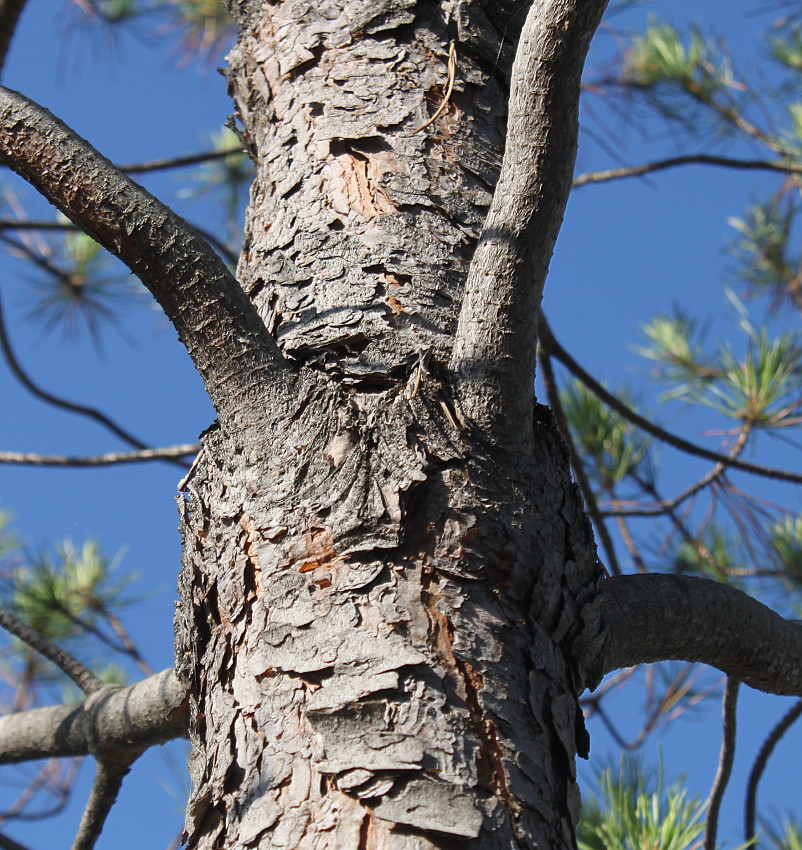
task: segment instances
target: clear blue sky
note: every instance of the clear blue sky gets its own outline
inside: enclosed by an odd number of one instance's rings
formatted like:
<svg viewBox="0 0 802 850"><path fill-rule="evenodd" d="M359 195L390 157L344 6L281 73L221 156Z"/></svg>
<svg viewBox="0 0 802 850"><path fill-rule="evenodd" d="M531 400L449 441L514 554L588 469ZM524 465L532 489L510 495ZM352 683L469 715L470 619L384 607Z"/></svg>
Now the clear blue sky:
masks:
<svg viewBox="0 0 802 850"><path fill-rule="evenodd" d="M732 234L726 222L766 183L762 175L690 167L642 180L581 189L571 200L548 282L545 306L557 336L586 367L613 386L625 381L647 400L657 396L646 380L647 367L631 352L642 322L677 303L711 322L711 333L729 333L735 321L721 286L728 281L722 249ZM74 7L30 0L3 80L49 108L115 162L134 162L206 149L209 132L220 128L231 109L220 74L194 63L177 72L169 38L127 37L115 44L83 32L63 33ZM0 467L0 507L13 513L14 526L31 550L64 539L98 538L109 554L125 549L124 568L141 574L134 590L149 595L124 617L155 669L172 666L172 613L179 559L175 487L181 473L165 463L87 471ZM169 324L145 302L122 313L126 339L112 329L106 334L101 358L86 339L65 341L24 318L31 305L31 275L20 263L0 257L0 293L7 308L16 349L26 368L46 389L101 408L153 445L193 442L214 417L199 380ZM165 847L179 829L186 784L181 743L149 753L133 768L98 846L102 848ZM33 400L0 365L0 449L78 455L120 449L119 442L93 424ZM706 797L716 767L720 730L718 701L714 701L649 741L643 759L654 762L659 741L668 775L686 773L692 791ZM753 31L769 19L744 16L755 4L736 1L704 3L641 3L628 18L614 18L610 25L624 29L656 10L678 23L701 14L731 41L734 58L745 63L754 58ZM740 838L744 775L766 732L791 702L743 690L736 768L723 813L720 836ZM624 123L610 124L620 163L594 141L585 139L579 155L578 171L635 163L678 151L664 127L651 123L649 138L635 138ZM82 809L92 771L87 763L68 812L53 821L11 826L8 833L34 848L68 846ZM798 768L793 757L802 743L802 731L791 731L784 754L775 758L763 783L761 799L780 815L798 804ZM177 196L178 172L142 180L182 214L213 229L221 224L214 211ZM664 454L671 464L668 486L690 484L705 466ZM640 708L637 691L629 689L615 705L623 726L633 728ZM601 726L593 722L591 768L615 750ZM5 769L0 785L0 809L16 796L19 786L14 769ZM766 462L798 468L800 459L784 450L763 456ZM601 60L617 44L614 32L601 34L594 56ZM3 182L22 198L33 196L19 181L3 175Z"/></svg>

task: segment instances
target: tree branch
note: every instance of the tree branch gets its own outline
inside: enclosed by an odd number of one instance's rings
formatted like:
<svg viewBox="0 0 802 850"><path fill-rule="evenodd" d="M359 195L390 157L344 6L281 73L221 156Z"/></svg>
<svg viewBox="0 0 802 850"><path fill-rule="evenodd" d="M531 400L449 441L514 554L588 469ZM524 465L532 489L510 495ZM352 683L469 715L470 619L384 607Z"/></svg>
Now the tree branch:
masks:
<svg viewBox="0 0 802 850"><path fill-rule="evenodd" d="M186 735L188 708L184 689L172 670L166 670L126 688L106 686L88 698L78 703L36 709L0 717L0 764L16 763L43 758L101 754L116 750L122 753L130 753Z"/></svg>
<svg viewBox="0 0 802 850"><path fill-rule="evenodd" d="M138 163L118 165L117 168L121 171L129 174L142 173L184 167L224 158L231 155L243 153L245 150L240 144L229 148L170 158L154 160Z"/></svg>
<svg viewBox="0 0 802 850"><path fill-rule="evenodd" d="M7 230L24 230L59 231L75 231L76 227L72 222L52 221L16 220L0 219L0 232ZM197 225L190 225L227 261L236 265L237 258L233 251L226 246L224 242L213 234Z"/></svg>
<svg viewBox="0 0 802 850"><path fill-rule="evenodd" d="M737 699L740 682L736 679L728 677L722 702L722 742L718 768L708 800L703 850L716 850L719 813L725 790L730 778L734 761L736 738Z"/></svg>
<svg viewBox="0 0 802 850"><path fill-rule="evenodd" d="M0 71L3 70L13 36L15 32L21 14L28 0L0 0Z"/></svg>
<svg viewBox="0 0 802 850"><path fill-rule="evenodd" d="M171 460L197 454L200 449L200 444L183 444L176 446L143 450L139 451L109 453L96 456L74 457L55 455L45 455L33 453L21 453L0 451L0 464L69 467L79 468L162 460ZM181 463L182 467L186 468L185 464Z"/></svg>
<svg viewBox="0 0 802 850"><path fill-rule="evenodd" d="M745 839L747 843L753 841L755 834L755 819L757 792L758 785L771 755L782 738L788 730L802 714L802 699L798 699L774 727L762 746L750 772L747 787L744 810L745 814Z"/></svg>
<svg viewBox="0 0 802 850"><path fill-rule="evenodd" d="M606 673L625 667L666 660L694 661L710 665L756 689L775 694L802 695L802 622L787 620L740 590L704 578L659 574L617 576L602 583L596 602L589 604L583 614L584 630L573 646L584 684L592 690Z"/></svg>
<svg viewBox="0 0 802 850"><path fill-rule="evenodd" d="M81 663L67 652L34 629L25 624L8 611L0 610L0 626L49 660L78 685L84 693L89 694L96 692L103 687L103 682Z"/></svg>
<svg viewBox="0 0 802 850"><path fill-rule="evenodd" d="M12 373L23 386L33 395L48 404L89 418L108 430L120 439L138 449L145 450L150 450L147 445L124 429L105 414L94 408L76 403L52 394L44 390L35 383L22 367L12 347L6 326L2 301L0 301L0 349ZM184 465L179 460L178 465ZM15 462L6 460L1 462Z"/></svg>
<svg viewBox="0 0 802 850"><path fill-rule="evenodd" d="M83 813L77 834L73 842L71 850L92 850L101 832L106 819L117 797L123 779L130 769L130 765L137 756L132 757L120 763L97 759L96 772L88 801Z"/></svg>
<svg viewBox="0 0 802 850"><path fill-rule="evenodd" d="M765 170L783 173L802 173L802 165L786 160L744 160L701 154L695 154L664 159L636 166L585 173L576 177L573 182L573 189L590 183L603 182L643 175L679 166L691 164L704 164L742 170Z"/></svg>
<svg viewBox="0 0 802 850"><path fill-rule="evenodd" d="M532 388L535 370L536 320L546 275L571 185L577 140L580 79L587 48L606 5L606 0L542 0L531 6L521 34L512 71L506 148L494 196L469 271L450 364L456 375L457 393L463 413L479 428L510 447L531 440Z"/></svg>
<svg viewBox="0 0 802 850"><path fill-rule="evenodd" d="M729 467L765 477L797 483L802 483L802 475L740 460L703 448L661 428L632 410L607 390L577 363L562 347L555 338L544 318L541 315L539 327L540 341L546 350L558 360L576 377L605 403L622 416L646 432L667 444L687 453L715 461Z"/></svg>
<svg viewBox="0 0 802 850"><path fill-rule="evenodd" d="M237 419L265 406L261 396L280 374L289 383L287 364L250 301L224 264L192 227L123 173L51 113L16 92L0 87L0 154L8 165L36 188L76 224L124 262L153 294L175 327L201 375L215 407L223 420Z"/></svg>

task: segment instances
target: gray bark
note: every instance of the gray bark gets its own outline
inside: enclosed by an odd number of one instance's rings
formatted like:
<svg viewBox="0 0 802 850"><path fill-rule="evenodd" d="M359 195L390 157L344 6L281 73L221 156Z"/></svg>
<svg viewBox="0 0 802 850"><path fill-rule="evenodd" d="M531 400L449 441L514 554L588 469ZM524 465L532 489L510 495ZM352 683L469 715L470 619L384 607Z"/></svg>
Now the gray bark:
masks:
<svg viewBox="0 0 802 850"><path fill-rule="evenodd" d="M607 2L564 2L534 3L522 32L512 73L505 157L492 203L472 259L451 358L451 367L457 374L457 395L468 419L502 447L512 451L528 451L530 432L519 425L530 417L537 333L537 318L549 264L572 183L577 141L581 72L590 42Z"/></svg>
<svg viewBox="0 0 802 850"><path fill-rule="evenodd" d="M501 165L512 45L525 19L519 4L287 1L260 10L234 5L245 25L230 58L229 84L257 167L238 278L286 356L298 364L297 397L264 408L259 439L248 443L224 425L205 433L203 453L182 499L184 556L177 621L177 670L192 690L193 792L188 811L188 846L429 848L451 841L476 848L572 847L580 800L573 777L579 714L569 644L601 573L568 471L566 455L548 417L534 418L532 350L526 363L527 401L515 400L516 430L527 435L513 453L471 422L473 411L455 406L450 359L462 291ZM431 124L418 131L443 103L450 41L456 41L457 73L451 100ZM583 51L572 49L571 84L578 80ZM541 13L561 16L569 4L539 4ZM567 182L549 180L542 194L568 191ZM531 285L517 274L505 282L509 290ZM554 229L533 251L550 254ZM566 32L554 23L551 36L558 42ZM498 322L496 337L510 333Z"/></svg>
<svg viewBox="0 0 802 850"><path fill-rule="evenodd" d="M134 753L183 735L187 725L187 705L185 689L171 670L166 670L132 686L124 688L105 686L81 702L27 711L5 716L0 719L0 765L44 758L97 754Z"/></svg>

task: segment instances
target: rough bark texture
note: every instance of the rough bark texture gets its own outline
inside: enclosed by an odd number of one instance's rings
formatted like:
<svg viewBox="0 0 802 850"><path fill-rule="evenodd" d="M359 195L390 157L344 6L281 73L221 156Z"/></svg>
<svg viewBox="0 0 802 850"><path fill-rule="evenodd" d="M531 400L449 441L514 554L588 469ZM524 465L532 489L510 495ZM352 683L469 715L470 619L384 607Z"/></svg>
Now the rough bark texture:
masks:
<svg viewBox="0 0 802 850"><path fill-rule="evenodd" d="M81 831L90 845L127 765L140 750L184 730L189 690L193 791L186 818L190 848L573 848L579 801L573 757L588 750L576 694L618 666L669 658L706 661L757 687L780 693L800 693L799 628L734 590L688 577L638 576L605 581L551 415L531 398L537 305L570 182L581 61L606 0L314 0L228 0L241 29L228 76L245 139L258 166L237 282L193 230L40 106L0 87L0 153L10 165L140 276L173 321L205 381L221 421L209 429L179 497L184 550L176 624L176 680L167 672L126 690L103 688L79 704L6 717L0 723L2 760L91 752L102 764ZM509 72L520 28L524 47Z"/></svg>
<svg viewBox="0 0 802 850"><path fill-rule="evenodd" d="M177 671L193 689L193 790L187 821L189 847L388 848L572 848L580 798L573 779L577 740L586 749L570 652L581 609L602 577L569 474L566 454L548 415L530 400L516 427L526 432L526 452L507 453L462 418L452 398L449 363L462 289L502 161L511 52L527 10L525 3L288 0L277 4L231 3L243 30L230 59L230 86L257 169L238 277L285 353L298 364L297 396L267 395L261 421L242 432L212 427L181 501L185 547L177 625ZM451 100L433 124L416 133L442 103L450 41L456 41L457 73Z"/></svg>

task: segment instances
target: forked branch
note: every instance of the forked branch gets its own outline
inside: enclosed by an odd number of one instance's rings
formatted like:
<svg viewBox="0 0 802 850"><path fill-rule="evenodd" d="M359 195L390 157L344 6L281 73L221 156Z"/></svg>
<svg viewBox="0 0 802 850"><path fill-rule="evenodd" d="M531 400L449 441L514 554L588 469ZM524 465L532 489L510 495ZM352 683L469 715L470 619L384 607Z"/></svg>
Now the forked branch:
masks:
<svg viewBox="0 0 802 850"><path fill-rule="evenodd" d="M287 381L286 363L250 301L225 265L191 226L124 174L94 148L44 108L13 91L0 87L0 155L7 165L23 177L75 223L128 266L153 294L175 327L201 375L220 417L237 419L238 411L254 404L267 384L274 384L280 370Z"/></svg>

